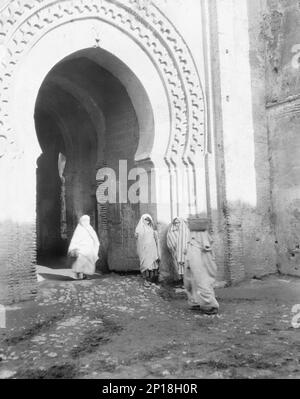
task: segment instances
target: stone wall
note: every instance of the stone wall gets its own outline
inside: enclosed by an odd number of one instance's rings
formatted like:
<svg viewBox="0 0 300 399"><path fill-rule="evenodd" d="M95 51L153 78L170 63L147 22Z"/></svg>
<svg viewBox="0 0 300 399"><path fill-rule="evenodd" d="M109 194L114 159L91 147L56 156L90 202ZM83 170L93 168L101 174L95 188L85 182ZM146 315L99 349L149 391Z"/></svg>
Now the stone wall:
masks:
<svg viewBox="0 0 300 399"><path fill-rule="evenodd" d="M262 2L238 0L220 0L210 2L212 54L212 65L214 94L216 171L218 183L218 215L219 237L223 237L224 259L224 277L233 283L245 278L276 272L275 238L271 223L272 216L267 121L265 109L264 44L261 34Z"/></svg>
<svg viewBox="0 0 300 399"><path fill-rule="evenodd" d="M300 241L300 176L299 172L300 164L300 138L299 134L300 124L300 42L300 8L299 1L269 0L264 15L262 32L266 47L266 101L269 135L269 153L271 164L271 184L273 207L272 221L275 229L277 254L278 258L277 262L279 271L286 274L300 275L300 257L299 253Z"/></svg>
<svg viewBox="0 0 300 399"><path fill-rule="evenodd" d="M277 271L276 264L276 257L274 227L272 223L273 209L271 194L271 177L268 126L266 107L265 54L265 39L263 34L264 18L266 7L266 1L248 0L247 4L249 23L249 31L251 78L253 121L255 160L257 203L256 210L248 213L244 223L249 226L249 231L252 231L252 237L248 235L244 237L249 243L246 260L248 264L249 275L273 273Z"/></svg>
<svg viewBox="0 0 300 399"><path fill-rule="evenodd" d="M139 204L134 205L129 203L127 195L128 191L125 187L121 194L119 190L119 183L123 175L127 178L130 171L135 165L134 157L137 149L139 138L139 129L136 115L129 97L125 90L117 80L113 80L107 88L105 92L105 106L103 111L106 118L106 150L105 159L107 166L111 168L115 171L117 179L117 200L121 203L121 195L126 203L109 204L108 209L108 266L110 270L117 271L126 271L139 270L139 264L136 251L135 238L135 228L140 217ZM127 182L129 187L134 182Z"/></svg>
<svg viewBox="0 0 300 399"><path fill-rule="evenodd" d="M37 281L35 269L33 265L36 256L35 249L36 236L35 235L35 226L25 223L14 223L10 221L6 221L0 224L0 234L2 238L0 252L0 304L9 304L20 301L33 299L36 295L37 291Z"/></svg>

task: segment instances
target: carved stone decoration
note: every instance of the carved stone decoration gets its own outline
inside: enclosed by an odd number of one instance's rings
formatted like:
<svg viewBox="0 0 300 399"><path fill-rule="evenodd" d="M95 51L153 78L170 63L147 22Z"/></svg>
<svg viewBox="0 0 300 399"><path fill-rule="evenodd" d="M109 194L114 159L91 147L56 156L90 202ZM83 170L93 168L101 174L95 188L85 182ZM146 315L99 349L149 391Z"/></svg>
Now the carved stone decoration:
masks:
<svg viewBox="0 0 300 399"><path fill-rule="evenodd" d="M141 46L155 64L164 82L169 101L171 121L171 130L169 134L169 143L165 155L165 160L170 170L174 169L176 176L176 169L182 167L193 168L195 159L199 158L204 153L205 143L205 107L202 89L198 72L191 53L183 38L174 26L152 1L128 0L124 1L110 0L12 0L1 10L0 23L0 41L6 48L0 64L0 123L2 127L3 134L8 137L13 134L10 124L8 108L10 87L14 74L15 69L24 53L29 51L39 39L49 31L72 21L91 18L104 21L119 28ZM177 181L174 191L178 192L180 185Z"/></svg>
<svg viewBox="0 0 300 399"><path fill-rule="evenodd" d="M7 137L3 135L0 135L0 158L2 158L5 154L7 150Z"/></svg>

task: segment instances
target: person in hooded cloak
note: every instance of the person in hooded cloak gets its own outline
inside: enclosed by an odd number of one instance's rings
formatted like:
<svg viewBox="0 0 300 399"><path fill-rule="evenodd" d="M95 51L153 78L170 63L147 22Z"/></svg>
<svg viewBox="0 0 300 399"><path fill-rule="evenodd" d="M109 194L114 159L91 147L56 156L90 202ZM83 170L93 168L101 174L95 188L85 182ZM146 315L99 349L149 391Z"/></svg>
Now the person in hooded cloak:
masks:
<svg viewBox="0 0 300 399"><path fill-rule="evenodd" d="M144 284L146 287L150 287L152 283L157 282L159 275L160 251L158 238L158 234L154 229L154 225L152 217L148 214L144 214L141 218L136 228L135 233L136 240L137 244L137 252L139 257L140 263L140 270L142 275L144 279Z"/></svg>
<svg viewBox="0 0 300 399"><path fill-rule="evenodd" d="M207 231L202 231L200 232L191 232L190 239L187 248L187 254L185 271L184 276L184 284L188 297L188 301L190 308L200 310L207 314L214 314L218 313L219 305L215 297L214 288L214 284L216 280L217 272L217 267L213 257L212 246L213 240Z"/></svg>
<svg viewBox="0 0 300 399"><path fill-rule="evenodd" d="M183 285L184 272L185 268L187 250L187 246L189 239L189 229L186 223L183 218L175 217L172 222L168 230L167 237L167 246L169 250L172 257L173 265L178 276L180 284Z"/></svg>
<svg viewBox="0 0 300 399"><path fill-rule="evenodd" d="M88 275L92 275L95 273L96 263L98 259L98 255L99 251L100 243L96 233L92 226L90 224L90 217L87 215L83 215L80 219L78 224L75 230L69 246L68 253L69 256L75 260L72 265L72 269L78 279L84 279Z"/></svg>

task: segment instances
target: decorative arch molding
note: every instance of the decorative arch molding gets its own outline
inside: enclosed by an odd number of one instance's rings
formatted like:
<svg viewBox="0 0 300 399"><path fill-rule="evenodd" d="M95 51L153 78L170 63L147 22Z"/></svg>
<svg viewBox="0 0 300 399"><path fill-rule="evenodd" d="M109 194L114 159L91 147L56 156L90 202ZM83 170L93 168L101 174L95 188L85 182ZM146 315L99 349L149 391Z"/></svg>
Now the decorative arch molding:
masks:
<svg viewBox="0 0 300 399"><path fill-rule="evenodd" d="M205 153L205 136L206 124L204 95L196 66L189 48L177 30L167 18L152 2L148 2L146 6L140 6L140 2L136 0L129 0L121 2L116 0L29 0L25 1L13 0L2 9L0 24L0 38L2 46L2 59L0 73L0 124L2 137L7 137L12 143L13 132L10 124L8 107L10 94L10 87L15 71L22 57L44 36L53 29L76 20L91 19L96 19L112 25L126 34L140 46L148 55L157 68L165 87L169 100L171 126L169 134L169 141L164 155L166 163L175 170L181 164L193 166L199 156ZM101 32L94 32L94 46L101 45Z"/></svg>

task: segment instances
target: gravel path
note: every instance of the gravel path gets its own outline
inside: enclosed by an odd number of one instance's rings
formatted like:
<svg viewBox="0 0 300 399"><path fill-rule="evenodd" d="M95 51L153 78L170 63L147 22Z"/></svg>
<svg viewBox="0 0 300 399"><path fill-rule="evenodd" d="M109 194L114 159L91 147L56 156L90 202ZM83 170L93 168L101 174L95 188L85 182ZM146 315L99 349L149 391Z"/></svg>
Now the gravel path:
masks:
<svg viewBox="0 0 300 399"><path fill-rule="evenodd" d="M40 283L39 295L35 303L26 303L7 309L7 330L0 330L1 347L0 352L0 378L206 378L300 378L300 329L294 329L291 324L293 305L300 303L300 279L271 277L244 283L239 286L216 290L221 307L219 316L205 316L188 309L185 294L173 288L153 286L149 289L144 288L140 276L121 276L113 274L82 282L67 279L47 279Z"/></svg>

